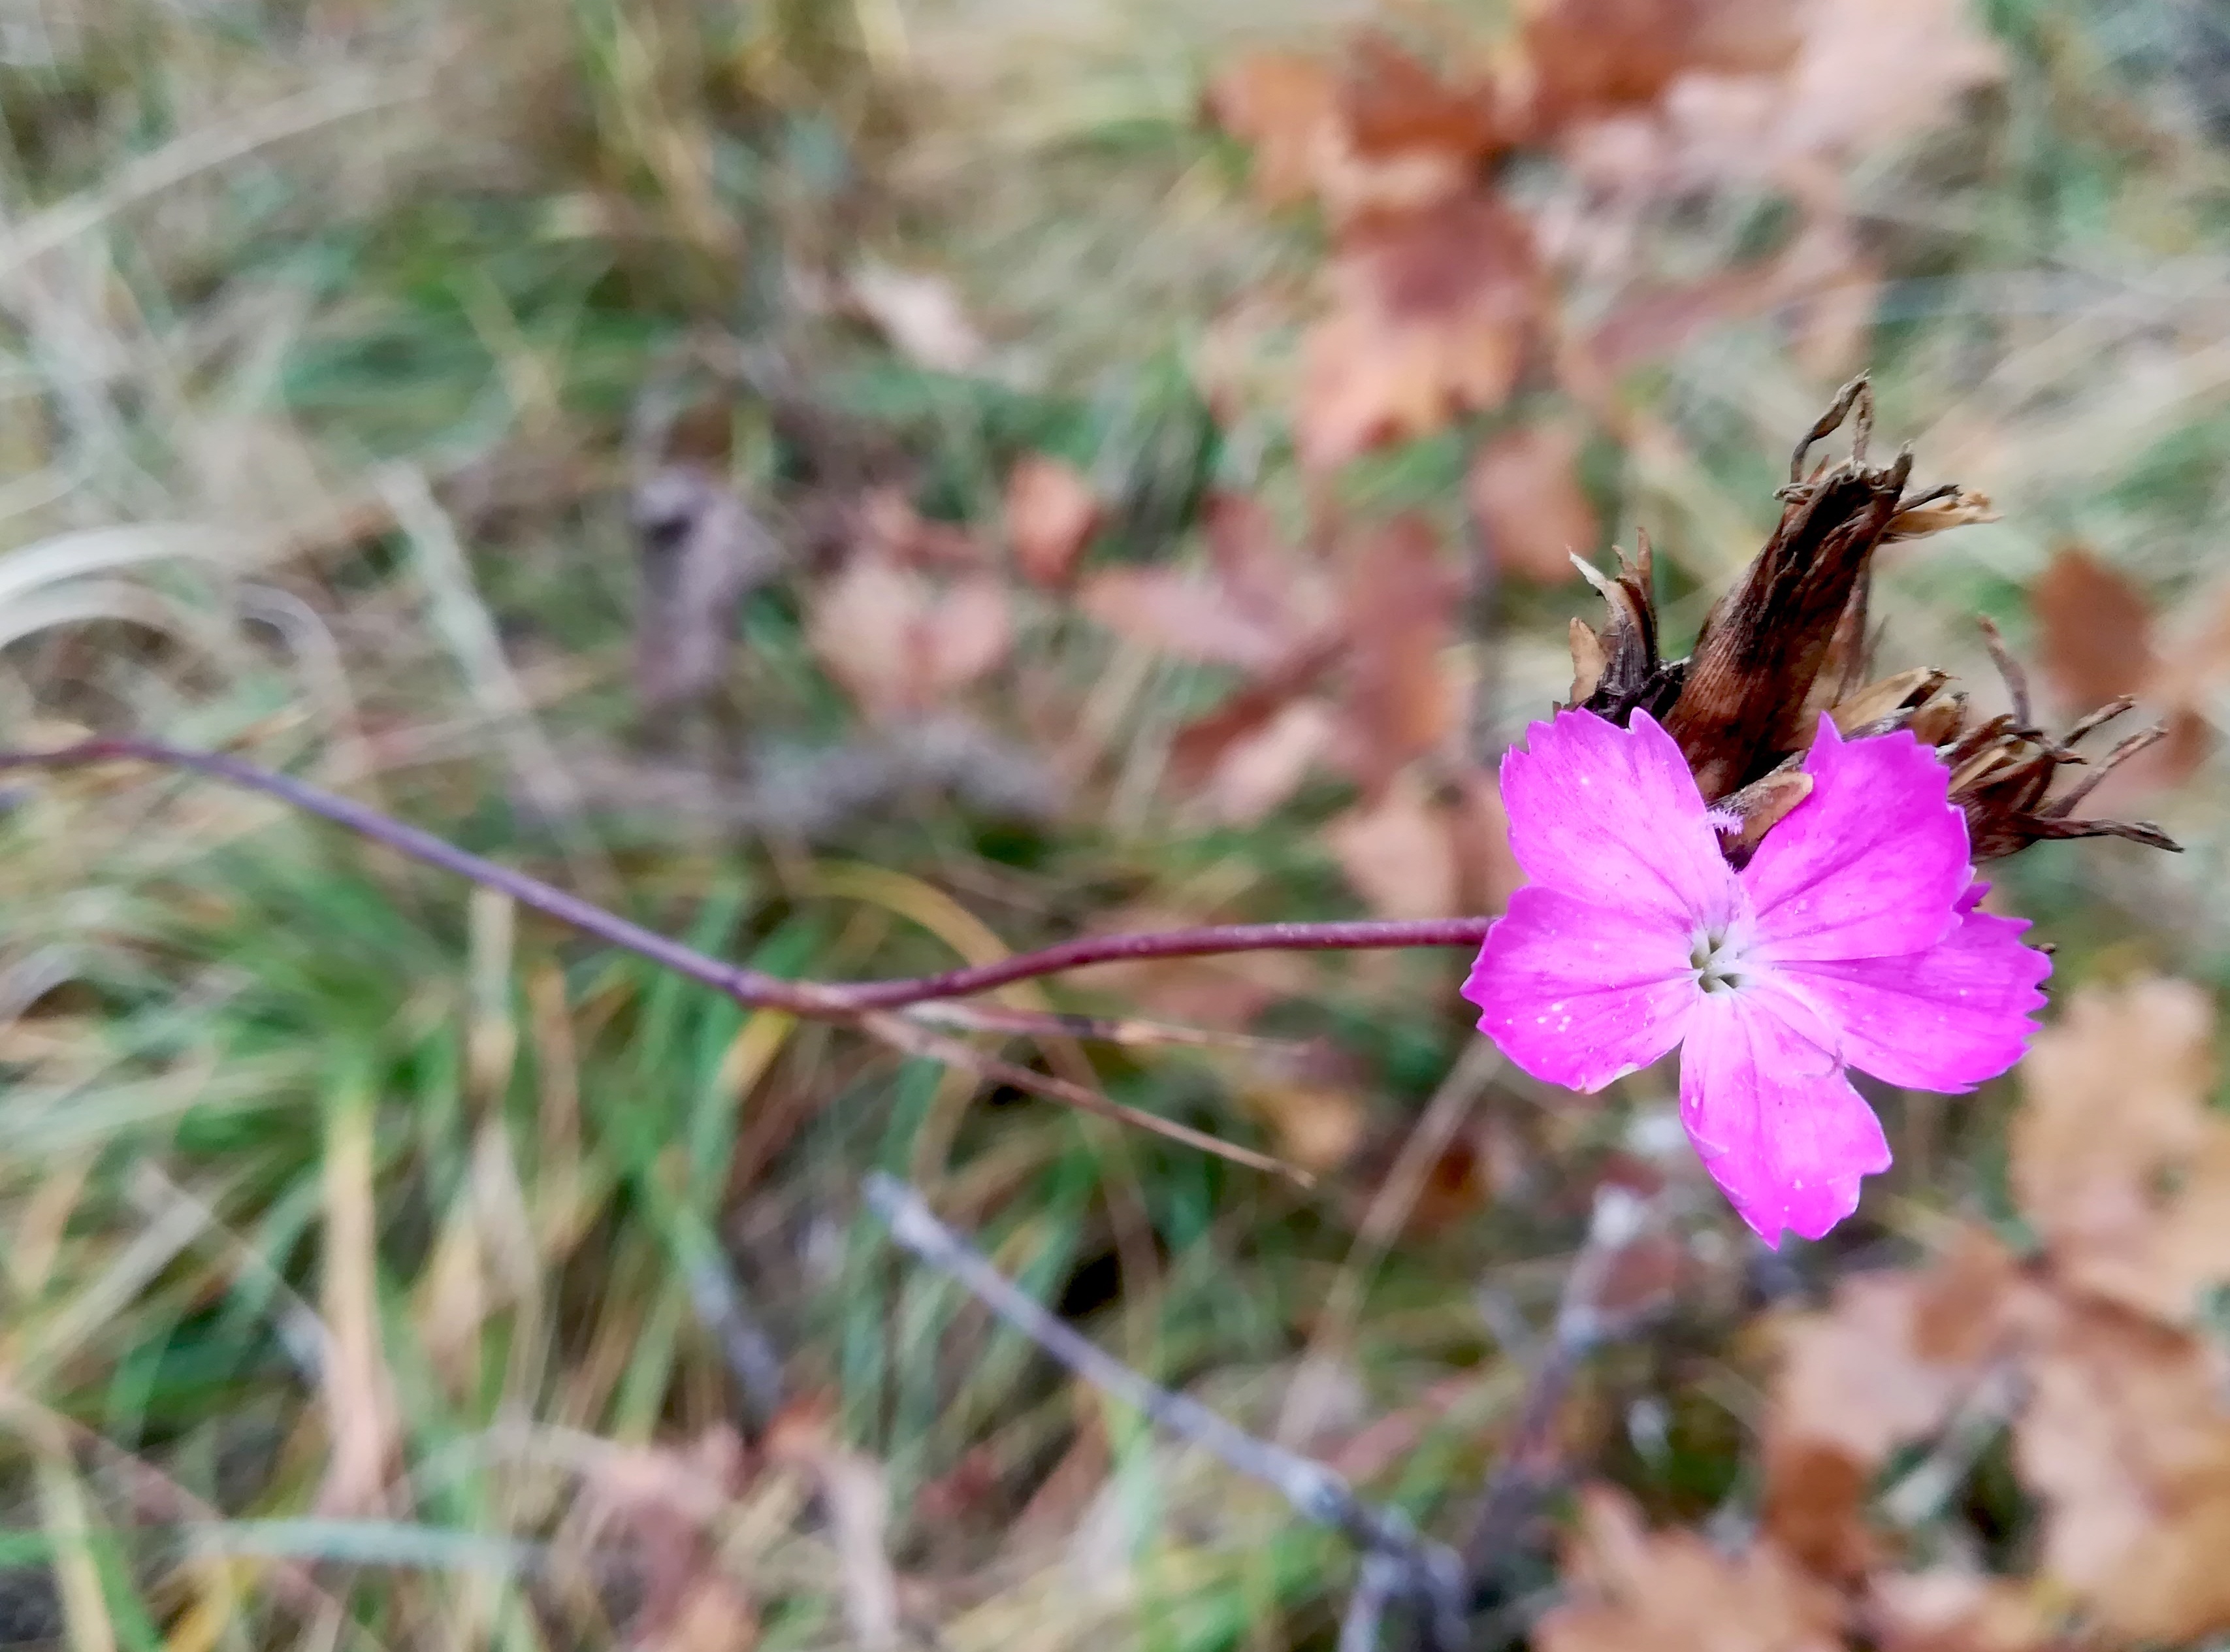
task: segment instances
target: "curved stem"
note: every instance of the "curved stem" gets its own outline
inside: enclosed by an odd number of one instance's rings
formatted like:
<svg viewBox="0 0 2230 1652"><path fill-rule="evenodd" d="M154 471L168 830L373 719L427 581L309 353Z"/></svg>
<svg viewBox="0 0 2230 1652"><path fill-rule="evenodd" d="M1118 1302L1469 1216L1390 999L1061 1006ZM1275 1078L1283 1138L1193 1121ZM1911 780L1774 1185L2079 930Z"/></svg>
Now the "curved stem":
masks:
<svg viewBox="0 0 2230 1652"><path fill-rule="evenodd" d="M785 979L715 958L538 879L480 856L356 802L240 758L129 737L98 739L50 752L0 752L0 769L81 767L114 760L148 763L197 773L267 795L415 859L511 896L520 904L749 1004L829 1020L977 994L1014 983L1094 965L1266 951L1354 950L1478 946L1491 919L1239 925L1084 938L987 964L921 977L839 984Z"/></svg>

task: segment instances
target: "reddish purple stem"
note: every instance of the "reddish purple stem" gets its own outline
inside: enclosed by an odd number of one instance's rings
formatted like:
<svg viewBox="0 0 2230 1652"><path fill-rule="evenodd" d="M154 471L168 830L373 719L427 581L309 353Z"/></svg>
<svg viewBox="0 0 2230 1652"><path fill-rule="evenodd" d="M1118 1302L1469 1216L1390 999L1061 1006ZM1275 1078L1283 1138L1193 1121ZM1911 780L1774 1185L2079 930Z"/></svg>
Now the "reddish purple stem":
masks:
<svg viewBox="0 0 2230 1652"><path fill-rule="evenodd" d="M1492 920L1486 917L1402 922L1279 923L1216 926L1080 939L998 961L925 977L838 984L792 980L725 963L525 874L491 861L358 803L236 758L132 738L107 738L42 754L0 752L0 769L76 767L112 761L144 762L199 773L273 797L405 855L509 895L520 904L717 990L745 1004L828 1019L978 994L1012 983L1099 964L1267 951L1474 947L1480 944Z"/></svg>

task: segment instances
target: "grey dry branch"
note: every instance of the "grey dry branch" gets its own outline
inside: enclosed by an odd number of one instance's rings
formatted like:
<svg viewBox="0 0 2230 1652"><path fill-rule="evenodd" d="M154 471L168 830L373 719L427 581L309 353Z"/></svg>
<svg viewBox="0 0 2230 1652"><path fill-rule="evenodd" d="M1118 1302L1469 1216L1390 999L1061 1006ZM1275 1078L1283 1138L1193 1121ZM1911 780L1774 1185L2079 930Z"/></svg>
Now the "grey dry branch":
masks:
<svg viewBox="0 0 2230 1652"><path fill-rule="evenodd" d="M996 1315L1077 1377L1134 1408L1157 1427L1206 1450L1232 1469L1272 1488L1305 1518L1340 1531L1365 1553L1364 1609L1354 1616L1374 1627L1379 1607L1391 1594L1418 1606L1427 1647L1452 1649L1462 1643L1462 1568L1453 1552L1419 1535L1403 1513L1360 1499L1344 1475L1247 1433L1189 1397L1163 1388L1108 1353L1019 1289L966 1240L938 1220L917 1190L893 1177L875 1171L862 1184L866 1202L904 1250L963 1286Z"/></svg>
<svg viewBox="0 0 2230 1652"><path fill-rule="evenodd" d="M850 1020L871 1012L972 996L1014 984L1095 965L1255 952L1476 947L1492 921L1487 917L1428 920L1234 925L1082 938L1045 949L929 976L847 983L788 979L724 962L524 873L489 861L365 805L241 758L131 737L100 738L49 752L0 752L0 772L21 768L76 768L112 762L137 762L188 771L270 796L404 855L506 894L519 904L714 989L744 1004L822 1019Z"/></svg>

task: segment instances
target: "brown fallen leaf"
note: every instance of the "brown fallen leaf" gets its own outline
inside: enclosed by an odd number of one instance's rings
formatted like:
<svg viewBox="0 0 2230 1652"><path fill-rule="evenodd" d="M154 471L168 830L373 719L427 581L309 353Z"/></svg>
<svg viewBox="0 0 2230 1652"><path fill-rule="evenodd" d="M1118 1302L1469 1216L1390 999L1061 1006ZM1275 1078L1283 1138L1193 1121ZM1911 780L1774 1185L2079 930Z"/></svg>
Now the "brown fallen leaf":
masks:
<svg viewBox="0 0 2230 1652"><path fill-rule="evenodd" d="M1366 212L1422 211L1468 189L1481 163L1507 140L1493 81L1483 74L1453 81L1382 34L1366 29L1350 41L1335 65L1320 58L1272 50L1245 56L1216 78L1208 90L1206 112L1217 125L1253 146L1253 184L1258 198L1270 206L1292 205L1314 196L1337 222Z"/></svg>
<svg viewBox="0 0 2230 1652"><path fill-rule="evenodd" d="M848 547L854 554L900 568L953 574L990 571L995 563L983 540L964 526L922 517L905 487L885 484L869 489L850 517L853 532Z"/></svg>
<svg viewBox="0 0 2230 1652"><path fill-rule="evenodd" d="M1530 0L1524 8L1519 41L1529 87L1529 129L1538 137L1551 134L1582 117L1653 102L1679 77L1697 71L1724 75L1770 72L1789 64L1799 47L1798 6L1790 0Z"/></svg>
<svg viewBox="0 0 2230 1652"><path fill-rule="evenodd" d="M2127 576L2079 545L2059 549L2032 590L2032 602L2040 629L2038 661L2065 713L2078 716L2115 699L2144 694L2156 668L2151 604Z"/></svg>
<svg viewBox="0 0 2230 1652"><path fill-rule="evenodd" d="M1942 1260L1924 1270L1858 1274L1839 1285L1828 1311L1801 1317L1784 1326L1766 1429L1764 1530L1818 1575L1849 1581L1869 1571L1879 1554L1861 1512L1867 1487L1894 1450L1936 1434L1995 1360L2010 1356L2030 1307L2013 1258L1988 1236L1969 1229Z"/></svg>
<svg viewBox="0 0 2230 1652"><path fill-rule="evenodd" d="M2045 1240L2056 1277L2068 1288L2175 1326L2194 1324L2210 1290L2230 1281L2230 1120L2212 1107L2215 1019L2209 996L2189 983L2154 978L2118 988L2088 985L2075 995L2059 1023L2038 1035L2023 1069L2024 1100L2011 1126L2009 1180L2021 1208Z"/></svg>
<svg viewBox="0 0 2230 1652"><path fill-rule="evenodd" d="M1391 920L1444 917L1457 911L1459 871L1447 811L1437 803L1415 772L1405 771L1390 783L1376 802L1355 808L1332 821L1325 833L1348 880L1376 914Z"/></svg>
<svg viewBox="0 0 2230 1652"><path fill-rule="evenodd" d="M1484 534L1488 552L1498 567L1538 584L1560 584L1579 577L1571 557L1592 558L1602 537L1601 521L1578 477L1577 464L1584 437L1576 422L1567 419L1518 428L1483 444L1465 477L1465 500Z"/></svg>
<svg viewBox="0 0 2230 1652"><path fill-rule="evenodd" d="M1496 198L1473 195L1425 212L1365 220L1345 235L1331 272L1332 309L1308 334L1299 427L1301 456L1313 468L1331 468L1381 443L1433 433L1460 412L1497 408L1510 396L1532 340L1545 295L1527 221Z"/></svg>
<svg viewBox="0 0 2230 1652"><path fill-rule="evenodd" d="M2227 1372L2222 1352L2204 1340L2109 1307L2073 1307L2064 1313L2031 1373L2031 1397L2014 1427L2015 1471L2046 1505L2041 1569L2060 1585L2073 1591L2118 1643L2191 1643L2230 1628L2230 1405L2223 1401Z"/></svg>
<svg viewBox="0 0 2230 1652"><path fill-rule="evenodd" d="M1169 567L1105 569L1089 577L1080 593L1079 606L1092 619L1126 637L1176 658L1258 672L1271 670L1286 656L1293 639L1281 615L1266 615L1233 600L1228 589L1208 573Z"/></svg>
<svg viewBox="0 0 2230 1652"><path fill-rule="evenodd" d="M1005 491L1004 511L1007 536L1020 571L1031 583L1050 590L1065 585L1100 520L1100 506L1086 479L1072 464L1047 455L1031 453L1019 461L1009 473Z"/></svg>
<svg viewBox="0 0 2230 1652"><path fill-rule="evenodd" d="M1683 284L1641 286L1628 292L1576 346L1568 346L1561 364L1565 378L1584 385L1619 376L1667 355L1705 330L1724 322L1759 315L1787 300L1788 287L1779 259L1767 259L1724 270Z"/></svg>
<svg viewBox="0 0 2230 1652"><path fill-rule="evenodd" d="M1440 747L1454 727L1461 707L1445 655L1453 639L1454 607L1462 590L1432 526L1421 517L1407 514L1384 523L1357 547L1347 569L1345 613L1350 642L1343 715L1345 765L1369 794L1376 794L1412 760Z"/></svg>
<svg viewBox="0 0 2230 1652"><path fill-rule="evenodd" d="M1451 825L1458 874L1460 910L1474 913L1498 913L1507 907L1511 894L1528 881L1511 849L1509 819L1496 775L1489 769L1471 769L1463 775Z"/></svg>
<svg viewBox="0 0 2230 1652"><path fill-rule="evenodd" d="M1828 3L1806 8L1801 47L1787 69L1783 106L1769 142L1785 172L1908 140L1941 122L1960 97L2001 80L2007 71L2003 50L1963 0L1866 0L1866 3Z"/></svg>
<svg viewBox="0 0 2230 1652"><path fill-rule="evenodd" d="M1367 1112L1353 1088L1334 1083L1312 1082L1305 1078L1267 1077L1242 1086L1241 1095L1249 1110L1270 1129L1279 1157L1315 1174L1325 1174L1346 1164L1363 1141L1368 1122Z"/></svg>
<svg viewBox="0 0 2230 1652"><path fill-rule="evenodd" d="M1789 3L1784 0L1546 0L1544 14L1555 35L1534 28L1535 131L1555 138L1585 177L1631 202L1740 184L1775 184L1813 209L1839 217L1844 207L1842 179L1853 158L1902 143L1945 120L1963 96L2003 76L2003 53L1959 0L1873 0L1873 3ZM1709 25L1731 24L1732 36Z"/></svg>
<svg viewBox="0 0 2230 1652"><path fill-rule="evenodd" d="M2032 1583L1976 1572L1941 1569L1911 1573L1885 1572L1870 1579L1862 1613L1872 1643L1881 1652L2049 1652L2074 1644L2059 1640L2055 1612L2045 1590Z"/></svg>
<svg viewBox="0 0 2230 1652"><path fill-rule="evenodd" d="M1885 1462L1892 1451L1934 1431L2015 1328L2020 1275L2014 1258L1987 1233L1968 1229L1943 1257L1924 1271L1856 1274L1837 1287L1829 1311L1795 1320L1782 1333L1781 1365L1774 1387L1768 1437L1808 1440L1838 1446L1870 1470Z"/></svg>
<svg viewBox="0 0 2230 1652"><path fill-rule="evenodd" d="M1450 74L1450 62L1430 66L1379 32L1366 29L1350 40L1342 57L1336 121L1318 147L1316 181L1319 197L1336 221L1346 222L1367 213L1423 213L1456 198L1471 189L1483 164L1505 146L1509 136L1495 82L1486 74Z"/></svg>
<svg viewBox="0 0 2230 1652"><path fill-rule="evenodd" d="M1769 1540L1760 1539L1738 1557L1723 1554L1695 1533L1683 1531L1648 1532L1625 1494L1598 1486L1582 1494L1580 1530L1565 1562L1566 1598L1542 1617L1531 1642L1537 1652L1841 1652L1840 1604L1833 1591L1800 1571Z"/></svg>
<svg viewBox="0 0 2230 1652"><path fill-rule="evenodd" d="M1286 703L1249 729L1222 743L1196 795L1210 816L1223 825L1256 825L1294 795L1335 739L1336 721L1331 708L1318 700L1299 700ZM1202 726L1196 724L1183 733L1196 736Z"/></svg>
<svg viewBox="0 0 2230 1652"><path fill-rule="evenodd" d="M1307 199L1315 190L1318 153L1333 139L1328 132L1337 114L1337 81L1332 67L1322 59L1288 51L1263 51L1242 58L1218 75L1207 91L1206 113L1214 124L1253 146L1251 184L1258 198L1266 206L1291 206Z"/></svg>
<svg viewBox="0 0 2230 1652"><path fill-rule="evenodd" d="M971 577L942 588L926 577L872 557L856 557L838 577L813 595L809 612L808 636L824 665L867 713L876 718L901 718L944 706L950 697L997 669L1005 661L1012 640L1012 612L1006 589L989 577Z"/></svg>

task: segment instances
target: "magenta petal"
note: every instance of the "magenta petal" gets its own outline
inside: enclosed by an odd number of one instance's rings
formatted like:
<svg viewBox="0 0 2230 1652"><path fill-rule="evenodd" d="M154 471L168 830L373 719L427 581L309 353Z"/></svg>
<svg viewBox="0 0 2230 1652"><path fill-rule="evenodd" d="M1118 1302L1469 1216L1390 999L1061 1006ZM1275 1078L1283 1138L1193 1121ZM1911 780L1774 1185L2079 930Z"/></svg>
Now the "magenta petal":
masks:
<svg viewBox="0 0 2230 1652"><path fill-rule="evenodd" d="M1845 743L1824 713L1804 770L1814 779L1812 793L1768 834L1741 875L1756 908L1762 956L1775 961L1885 957L1921 952L1945 936L1954 925L1954 907L1971 877L1963 816L1948 803L1948 770L1908 732Z"/></svg>
<svg viewBox="0 0 2230 1652"><path fill-rule="evenodd" d="M1503 760L1501 782L1514 855L1531 880L1602 907L1678 920L1685 936L1732 916L1739 900L1738 884L1724 859L1697 785L1676 743L1647 713L1637 712L1626 729L1585 711L1568 710L1529 728L1525 749L1511 751Z"/></svg>
<svg viewBox="0 0 2230 1652"><path fill-rule="evenodd" d="M2007 1070L2019 1060L2035 1026L2032 1016L2046 1001L2038 988L2052 970L2048 956L2019 940L2028 924L1973 909L1984 885L1975 885L1972 900L1962 899L1963 915L1950 936L1923 952L1889 958L1788 963L1786 973L1839 1029L1845 1062L1889 1083L1945 1093L1965 1090Z"/></svg>
<svg viewBox="0 0 2230 1652"><path fill-rule="evenodd" d="M1815 1240L1856 1209L1861 1177L1887 1168L1891 1155L1877 1118L1849 1083L1827 1042L1833 1036L1814 1012L1784 986L1767 984L1742 991L1704 995L1688 1022L1681 1062L1680 1092L1682 1120L1707 1169L1749 1224L1776 1247L1784 1228Z"/></svg>
<svg viewBox="0 0 2230 1652"><path fill-rule="evenodd" d="M1483 1011L1478 1025L1521 1069L1543 1081L1590 1092L1662 1056L1679 1041L1689 1013L1700 997L1687 929L1661 919L1595 907L1537 883L1515 891L1507 912L1492 926L1462 992Z"/></svg>

